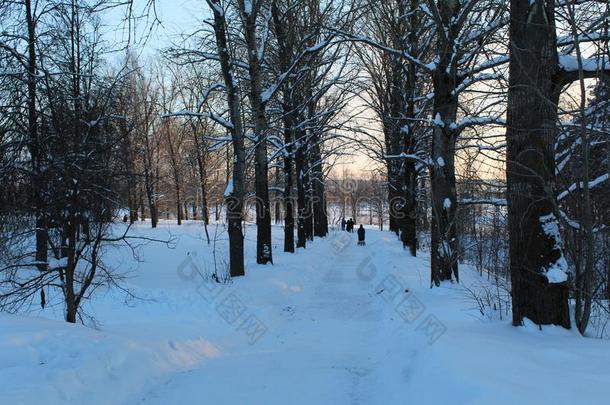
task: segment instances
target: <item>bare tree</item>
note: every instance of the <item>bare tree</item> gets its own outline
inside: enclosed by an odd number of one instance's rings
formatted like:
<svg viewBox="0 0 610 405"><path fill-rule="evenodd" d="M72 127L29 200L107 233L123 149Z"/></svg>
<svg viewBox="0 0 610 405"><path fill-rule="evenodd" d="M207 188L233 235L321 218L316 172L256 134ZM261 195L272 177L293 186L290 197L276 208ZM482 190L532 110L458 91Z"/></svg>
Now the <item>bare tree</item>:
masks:
<svg viewBox="0 0 610 405"><path fill-rule="evenodd" d="M206 0L213 12L213 26L216 40L217 50L226 91L227 105L231 122L226 123L227 129L231 136L233 147L233 179L227 186L225 193L227 212L230 253L230 273L232 277L245 275L244 260L242 222L242 212L244 199L245 152L241 102L238 91L233 58L229 51L229 44L227 38L227 25L225 17L225 10L219 0Z"/></svg>

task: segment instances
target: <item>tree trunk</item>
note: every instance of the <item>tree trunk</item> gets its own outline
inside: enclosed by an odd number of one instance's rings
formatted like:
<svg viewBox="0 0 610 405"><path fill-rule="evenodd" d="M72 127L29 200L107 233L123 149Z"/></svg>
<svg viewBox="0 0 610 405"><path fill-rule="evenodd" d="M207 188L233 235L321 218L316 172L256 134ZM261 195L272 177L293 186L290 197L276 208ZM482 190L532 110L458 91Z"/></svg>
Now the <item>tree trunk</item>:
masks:
<svg viewBox="0 0 610 405"><path fill-rule="evenodd" d="M144 155L143 159L144 177L144 185L151 218L151 227L156 229L158 221L158 212L156 203L155 186L153 176L154 176L152 164L153 160L153 153L148 136L148 134L144 134Z"/></svg>
<svg viewBox="0 0 610 405"><path fill-rule="evenodd" d="M257 243L257 264L263 264L272 263L271 216L268 185L268 175L267 152L265 137L262 134L262 129L257 130L259 140L255 150L255 172L256 204ZM254 126L262 128L256 125Z"/></svg>
<svg viewBox="0 0 610 405"><path fill-rule="evenodd" d="M245 38L248 49L248 67L250 79L250 90L249 97L253 112L256 143L255 148L255 182L256 204L257 244L257 264L263 264L272 263L271 215L268 184L268 174L267 139L268 125L265 113L265 105L267 100L263 100L262 93L262 86L263 80L259 57L259 47L257 35L257 26L256 22L260 4L250 0L238 0L242 11L243 17ZM250 2L248 8L246 1Z"/></svg>
<svg viewBox="0 0 610 405"><path fill-rule="evenodd" d="M197 154L197 158L199 179L201 196L201 212L203 221L206 226L209 225L208 198L207 195L207 189L206 184L207 176L204 159L200 150ZM196 144L196 148L200 148L197 140Z"/></svg>
<svg viewBox="0 0 610 405"><path fill-rule="evenodd" d="M141 221L145 221L146 217L145 207L143 197L143 191L140 184L138 188L138 203L140 214L139 218Z"/></svg>
<svg viewBox="0 0 610 405"><path fill-rule="evenodd" d="M293 127L295 122L294 101L295 94L292 92L294 84L290 79L284 84L282 105L283 111L284 136L285 152L283 162L283 166L284 188L283 192L284 210L284 252L294 253L295 249L294 230L295 223L294 219L293 182L293 159L295 151L293 144L296 137ZM274 27L279 50L278 56L280 64L280 68L282 72L288 71L292 62L294 52L293 45L294 37L288 35L283 18L290 18L288 13L285 14L280 11L277 0L273 0L271 4L271 9Z"/></svg>
<svg viewBox="0 0 610 405"><path fill-rule="evenodd" d="M150 177L150 173L145 169L144 177L145 181L145 186L148 205L150 213L151 220L151 224L152 228L156 228L158 221L158 214L157 209L152 182L152 180Z"/></svg>
<svg viewBox="0 0 610 405"><path fill-rule="evenodd" d="M402 165L403 175L403 193L405 201L403 215L401 238L403 243L403 247L408 248L411 256L415 257L417 250L417 172L415 162L411 160L405 160ZM405 90L405 97L401 98L405 104L405 119L399 128L402 135L402 151L408 155L416 153L415 130L416 117L417 119L415 101L417 81L416 65L409 61L407 68ZM417 29L418 25L416 13L419 6L418 1L412 0L409 3L409 22L408 39L411 49L410 51L412 55L417 54L419 44L418 41ZM400 13L404 15L406 3L400 2Z"/></svg>
<svg viewBox="0 0 610 405"><path fill-rule="evenodd" d="M177 218L177 225L181 225L183 216L182 213L182 206L181 201L180 188L178 182L179 181L175 179L176 184L175 185L176 200Z"/></svg>
<svg viewBox="0 0 610 405"><path fill-rule="evenodd" d="M198 168L200 184L201 200L201 209L202 219L204 224L204 228L208 245L210 244L210 238L208 230L209 220L208 204L206 183L207 177L207 173L205 167L204 159L200 149L198 141L196 141L196 148L198 149L197 156ZM194 133L195 139L197 139L197 135ZM195 211L193 215L196 219Z"/></svg>
<svg viewBox="0 0 610 405"><path fill-rule="evenodd" d="M293 167L292 150L287 150L284 159L284 192L283 196L285 213L284 226L284 251L287 252L294 253L295 249L294 232L294 208L292 195L293 179ZM285 122L285 144L288 145L293 141L292 130L290 129L292 125L287 125Z"/></svg>
<svg viewBox="0 0 610 405"><path fill-rule="evenodd" d="M279 225L281 222L282 213L281 212L281 203L279 198L275 198L274 201L275 222L276 225Z"/></svg>
<svg viewBox="0 0 610 405"><path fill-rule="evenodd" d="M404 202L401 221L402 225L401 230L401 239L404 247L409 249L410 254L414 257L416 256L417 243L417 205L416 201L417 187L417 175L414 162L404 162Z"/></svg>
<svg viewBox="0 0 610 405"><path fill-rule="evenodd" d="M512 292L513 325L521 325L525 316L538 324L554 324L570 328L565 262L562 252L558 221L554 213L554 192L555 174L554 147L557 118L558 91L553 81L558 68L558 60L555 21L555 2L551 0L543 1L511 0L509 81L507 123L507 170L510 265Z"/></svg>
<svg viewBox="0 0 610 405"><path fill-rule="evenodd" d="M227 89L227 103L231 120L229 131L231 135L233 148L233 159L232 182L225 193L226 199L229 245L230 273L231 277L241 276L245 275L242 223L242 214L244 195L245 151L243 129L241 114L240 98L234 81L232 59L229 53L229 47L227 42L226 25L225 17L222 6L218 0L207 0L213 10L215 38L224 82Z"/></svg>
<svg viewBox="0 0 610 405"><path fill-rule="evenodd" d="M63 226L67 242L65 248L65 256L67 259L67 263L65 271L65 284L63 287L66 306L66 321L70 323L76 323L77 312L78 310L76 302L75 288L74 281L75 283L76 259L76 240L75 229L76 219L74 213L74 198L75 194L73 193L70 199L73 204Z"/></svg>
<svg viewBox="0 0 610 405"><path fill-rule="evenodd" d="M313 241L313 194L311 178L309 165L305 163L303 181L303 185L306 197L305 200L304 223L304 228L305 238L308 240ZM308 162L307 158L304 162Z"/></svg>
<svg viewBox="0 0 610 405"><path fill-rule="evenodd" d="M443 281L447 280L451 281L453 276L459 283L458 262L458 238L456 224L457 201L455 171L455 144L457 135L450 127L456 120L458 104L457 96L453 94L456 83L452 74L447 73L447 64L441 63L436 69L433 76L434 92L434 126L432 140L432 165L430 170L431 186L432 227L431 232L431 282L438 286Z"/></svg>
<svg viewBox="0 0 610 405"><path fill-rule="evenodd" d="M27 80L28 96L28 144L31 157L32 173L32 194L35 216L36 216L35 223L36 249L35 258L39 270L43 271L47 269L48 254L48 236L47 223L45 219L45 209L44 200L42 195L43 187L43 182L41 170L42 166L42 144L38 127L38 120L36 107L37 87L37 65L36 42L36 24L30 0L25 1L28 36L28 76Z"/></svg>
<svg viewBox="0 0 610 405"><path fill-rule="evenodd" d="M312 199L313 211L313 236L324 237L328 234L328 221L326 213L325 186L324 181L322 157L319 142L319 137L315 134L312 138L312 144L310 157L311 163L311 176L313 200Z"/></svg>
<svg viewBox="0 0 610 405"><path fill-rule="evenodd" d="M298 130L298 144L295 156L295 163L297 194L297 209L298 213L297 220L297 248L306 248L306 218L307 214L305 182L304 181L304 152L303 150L304 146L300 144L302 141L303 136L302 131Z"/></svg>
<svg viewBox="0 0 610 405"><path fill-rule="evenodd" d="M580 238L585 245L585 255L584 266L581 283L577 283L576 287L582 298L582 305L577 301L575 316L575 321L580 333L584 335L591 317L592 305L594 290L593 286L595 269L594 260L594 250L593 227L591 198L589 185L590 177L590 142L587 131L586 100L587 96L586 92L583 62L575 13L574 4L569 5L571 30L575 43L575 48L577 55L580 92L580 136L582 152L582 170L581 183L582 187L581 210L581 233Z"/></svg>

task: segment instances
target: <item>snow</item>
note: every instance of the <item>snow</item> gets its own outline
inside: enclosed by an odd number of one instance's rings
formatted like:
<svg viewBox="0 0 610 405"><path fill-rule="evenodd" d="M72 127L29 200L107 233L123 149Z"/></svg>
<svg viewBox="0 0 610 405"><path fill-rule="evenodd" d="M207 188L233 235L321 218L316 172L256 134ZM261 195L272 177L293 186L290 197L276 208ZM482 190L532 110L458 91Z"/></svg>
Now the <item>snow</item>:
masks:
<svg viewBox="0 0 610 405"><path fill-rule="evenodd" d="M269 88L268 88L264 91L261 94L261 99L263 103L265 103L269 101L275 92L277 88L277 86L273 86Z"/></svg>
<svg viewBox="0 0 610 405"><path fill-rule="evenodd" d="M161 118L168 118L185 116L187 117L208 118L213 120L228 129L233 128L233 123L225 119L221 116L212 112L205 112L201 113L190 111L186 109L182 109L176 112L161 115Z"/></svg>
<svg viewBox="0 0 610 405"><path fill-rule="evenodd" d="M610 61L606 58L582 58L582 70L588 72L595 72L603 70L610 70ZM578 57L571 55L559 55L559 64L564 71L570 72L579 71L579 66Z"/></svg>
<svg viewBox="0 0 610 405"><path fill-rule="evenodd" d="M224 10L220 5L219 3L212 2L208 2L208 3L215 13L216 13L221 16L224 16Z"/></svg>
<svg viewBox="0 0 610 405"><path fill-rule="evenodd" d="M585 183L581 181L577 183L572 184L568 189L558 194L557 198L558 202L562 200L578 188L584 188ZM593 189L600 184L610 179L610 173L606 173L601 175L594 179L588 182L589 189Z"/></svg>
<svg viewBox="0 0 610 405"><path fill-rule="evenodd" d="M526 321L525 327L513 327L508 320L483 318L461 288L488 282L467 265L460 267L461 285L448 283L429 289L429 259L425 251L417 258L408 257L394 234L367 228L367 246L356 246L355 235L333 230L326 240L318 239L294 254L282 253L282 227L273 227L274 266L256 266L255 226L246 225L246 276L227 284L217 284L208 277L214 270L214 261L200 222L186 220L182 226L163 220L154 231L148 223L135 225L130 233L157 239L173 238L173 244L143 243L135 247L143 261L136 263L129 248L112 248L107 251L107 260L130 274L126 285L138 299L126 297L118 291L97 290L87 309L98 321L99 330L61 322L62 307L37 310L28 316L0 314L0 386L3 404L69 403L110 404L330 404L553 404L603 403L610 374L610 346L607 341L583 338L574 330L538 326ZM225 227L212 225L209 233L218 235L217 269L222 269L227 247Z"/></svg>
<svg viewBox="0 0 610 405"><path fill-rule="evenodd" d="M227 184L226 188L223 195L225 198L230 197L233 193L234 192L233 181L231 180L229 180Z"/></svg>
<svg viewBox="0 0 610 405"><path fill-rule="evenodd" d="M252 13L252 1L250 0L244 0L244 6L243 4L244 10L244 14L249 15Z"/></svg>
<svg viewBox="0 0 610 405"><path fill-rule="evenodd" d="M568 266L562 252L561 234L559 228L559 223L554 214L550 213L539 218L544 233L550 237L554 242L554 248L559 250L560 254L559 258L546 269L545 270L545 275L547 278L549 283L561 283L567 281L568 278L567 273Z"/></svg>
<svg viewBox="0 0 610 405"><path fill-rule="evenodd" d="M460 201L460 204L468 205L473 204L487 204L499 206L505 206L508 204L507 203L506 199L500 198L493 198L479 199L465 198Z"/></svg>
<svg viewBox="0 0 610 405"><path fill-rule="evenodd" d="M452 204L451 205L451 200L449 198L445 198L443 202L443 206L445 210L446 210L450 209Z"/></svg>
<svg viewBox="0 0 610 405"><path fill-rule="evenodd" d="M434 119L434 124L437 126L441 127L441 128L445 126L445 124L442 119L440 113L437 112Z"/></svg>
<svg viewBox="0 0 610 405"><path fill-rule="evenodd" d="M546 271L545 275L549 282L550 283L562 283L567 281L567 274L564 269L567 269L567 263L564 257L562 256Z"/></svg>
<svg viewBox="0 0 610 405"><path fill-rule="evenodd" d="M328 41L321 41L311 46L306 48L305 51L308 53L312 53L317 52L320 50L321 50L328 45Z"/></svg>
<svg viewBox="0 0 610 405"><path fill-rule="evenodd" d="M461 129L472 126L479 125L505 125L506 121L499 117L470 117L463 119L456 123L451 123L450 126L451 130Z"/></svg>
<svg viewBox="0 0 610 405"><path fill-rule="evenodd" d="M385 154L384 159L391 160L409 160L418 162L426 166L429 165L429 159L425 159L421 157L416 154L410 154L403 152L397 155L386 155Z"/></svg>

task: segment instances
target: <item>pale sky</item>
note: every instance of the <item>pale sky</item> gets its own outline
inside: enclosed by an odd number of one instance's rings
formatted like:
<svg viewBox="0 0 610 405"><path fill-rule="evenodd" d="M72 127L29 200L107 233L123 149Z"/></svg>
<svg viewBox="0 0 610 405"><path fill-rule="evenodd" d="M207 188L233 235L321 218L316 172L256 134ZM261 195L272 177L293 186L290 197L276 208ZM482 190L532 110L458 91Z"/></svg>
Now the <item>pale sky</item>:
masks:
<svg viewBox="0 0 610 405"><path fill-rule="evenodd" d="M148 9L148 16L145 15L146 8L150 0L134 0L133 16L139 16L134 33L133 24L130 32L128 25L124 23L124 17L127 12L127 8L123 7L110 11L103 19L106 29L108 40L115 43L126 44L129 39L130 48L141 56L143 60L153 57L159 51L180 40L180 36L192 33L202 26L201 21L211 16L207 5L204 0L154 0L155 10ZM352 176L361 177L368 177L371 170L378 167L378 163L372 161L363 153L359 152L355 149L349 147L350 156L340 157L333 172L336 176L340 176L344 169L348 170ZM159 21L153 24L155 12Z"/></svg>

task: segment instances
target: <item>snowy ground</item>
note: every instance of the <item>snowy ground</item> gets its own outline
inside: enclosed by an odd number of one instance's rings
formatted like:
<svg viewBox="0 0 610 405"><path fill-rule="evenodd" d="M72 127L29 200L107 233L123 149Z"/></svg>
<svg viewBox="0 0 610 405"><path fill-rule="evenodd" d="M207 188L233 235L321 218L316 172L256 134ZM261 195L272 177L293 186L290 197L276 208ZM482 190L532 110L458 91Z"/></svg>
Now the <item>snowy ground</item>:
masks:
<svg viewBox="0 0 610 405"><path fill-rule="evenodd" d="M254 228L247 229L247 275L226 286L201 279L213 269L211 249L205 245L200 223L188 222L182 228L164 222L157 231L141 226L134 231L153 238L174 238L173 249L158 243L143 244L137 250L142 261L137 264L127 249L110 249L108 259L130 275L127 285L139 299L129 298L119 292L99 293L87 308L99 323L99 330L62 323L60 308L29 317L0 314L0 403L13 404L101 403L204 404L558 404L607 404L607 384L610 379L610 342L583 338L575 332L549 327L540 331L533 325L515 329L506 321L482 320L461 287L453 284L429 290L428 257L410 258L390 233L367 230L367 247L357 247L353 236L338 231L293 255L281 253L282 240L275 240L275 266L254 265ZM463 265L462 284L480 283L478 275ZM218 249L226 249L226 232L219 230ZM273 231L279 239L282 233L279 228Z"/></svg>

